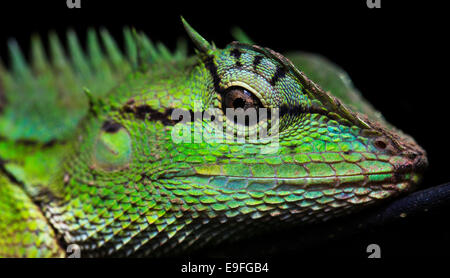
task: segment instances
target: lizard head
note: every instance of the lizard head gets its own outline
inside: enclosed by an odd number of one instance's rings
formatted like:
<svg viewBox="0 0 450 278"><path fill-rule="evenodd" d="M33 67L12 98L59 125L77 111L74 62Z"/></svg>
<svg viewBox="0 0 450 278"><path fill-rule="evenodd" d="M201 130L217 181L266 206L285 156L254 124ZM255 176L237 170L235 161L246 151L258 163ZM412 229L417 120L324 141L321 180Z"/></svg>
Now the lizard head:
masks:
<svg viewBox="0 0 450 278"><path fill-rule="evenodd" d="M109 95L101 111L92 111L87 119L61 175L59 192L64 192L61 202L48 205L47 213L55 214L51 222L65 237L65 241L81 244L85 250L100 250L109 254L123 250L128 253L143 249L144 254L214 239L238 238L250 223L264 227L269 223L304 223L325 220L406 191L418 182L421 170L427 165L426 153L408 136L386 123L359 95L349 91L340 98L324 90L300 71L302 65L295 65L284 56L268 48L235 42L220 50L209 43L185 22L185 27L198 49L196 58L161 69L161 65L143 73L134 73Z"/></svg>
<svg viewBox="0 0 450 278"><path fill-rule="evenodd" d="M242 194L249 198L239 202L245 210L258 216L262 210L266 209L289 216L307 210L323 212L331 208L355 208L381 200L411 189L418 181L427 163L425 151L410 137L390 125L371 106L352 107L352 102L345 103L331 92L327 92L309 78L287 58L273 50L255 45L233 42L223 49L217 49L184 22L187 31L197 47L203 87L200 99L202 103L200 110L208 112L208 107L212 107L215 112L203 113L202 128L203 140L219 138L218 143L202 144L189 143L180 145L182 152L192 147L191 152L196 159L191 165L195 174L185 179L201 181L202 186L229 193L234 198ZM351 90L345 97L366 101ZM225 133L217 136L217 130ZM316 221L316 217L311 217L311 221ZM289 207L286 211L280 207Z"/></svg>

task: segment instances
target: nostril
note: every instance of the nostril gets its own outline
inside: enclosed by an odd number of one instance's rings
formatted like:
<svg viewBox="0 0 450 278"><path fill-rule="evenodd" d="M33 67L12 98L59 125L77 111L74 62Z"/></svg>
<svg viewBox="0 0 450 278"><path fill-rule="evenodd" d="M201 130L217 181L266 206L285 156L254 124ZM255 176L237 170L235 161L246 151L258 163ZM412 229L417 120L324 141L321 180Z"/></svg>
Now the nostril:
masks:
<svg viewBox="0 0 450 278"><path fill-rule="evenodd" d="M416 153L408 153L407 156L409 159L413 160L419 155Z"/></svg>
<svg viewBox="0 0 450 278"><path fill-rule="evenodd" d="M426 156L422 153L413 153L409 155L408 158L411 159L412 163L418 171L419 170L424 170L428 164L428 161Z"/></svg>
<svg viewBox="0 0 450 278"><path fill-rule="evenodd" d="M387 145L386 142L385 142L382 140L376 140L374 143L375 147L377 147L377 148L382 150L386 149Z"/></svg>

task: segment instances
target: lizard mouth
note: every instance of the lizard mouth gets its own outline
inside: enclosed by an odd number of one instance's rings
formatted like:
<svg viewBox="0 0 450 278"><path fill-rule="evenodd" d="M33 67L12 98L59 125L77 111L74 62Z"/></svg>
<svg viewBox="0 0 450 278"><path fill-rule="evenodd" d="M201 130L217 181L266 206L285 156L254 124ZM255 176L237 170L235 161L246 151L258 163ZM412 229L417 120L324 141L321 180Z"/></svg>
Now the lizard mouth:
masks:
<svg viewBox="0 0 450 278"><path fill-rule="evenodd" d="M346 209L354 209L381 201L411 190L413 185L419 181L420 175L402 168L402 174L392 171L386 172L318 177L283 177L259 177L212 175L202 175L175 177L180 182L191 182L201 187L205 186L214 191L219 195L225 194L236 198L236 202L243 202L251 206L265 203L268 209L274 209L280 205L292 214L300 213L311 209L311 213L331 211L338 213Z"/></svg>
<svg viewBox="0 0 450 278"><path fill-rule="evenodd" d="M171 173L170 179L182 183L193 184L197 188L207 188L217 192L217 194L237 194L237 196L266 196L260 198L272 200L267 196L276 196L289 202L299 201L299 205L313 202L319 207L325 204L338 207L353 204L367 204L405 192L409 192L420 181L421 173L427 165L425 153L410 153L399 154L394 156L357 153L343 157L346 159L330 161L333 156L322 155L322 157L307 156L302 154L284 162L279 160L250 161L253 163L241 163L206 164L195 166L184 172ZM168 177L162 176L163 179Z"/></svg>
<svg viewBox="0 0 450 278"><path fill-rule="evenodd" d="M427 165L426 155L405 156L384 157L379 159L361 159L361 161L328 163L319 162L299 163L284 163L273 166L274 172L263 171L257 171L258 165L248 166L244 164L238 165L233 170L240 168L242 174L229 173L227 165L211 167L212 166L195 167L195 175L201 177L205 182L215 187L235 189L245 189L251 191L263 191L267 190L286 191L294 191L298 189L317 190L324 190L329 188L358 187L381 187L399 190L403 190L418 182L421 178L421 174Z"/></svg>
<svg viewBox="0 0 450 278"><path fill-rule="evenodd" d="M258 176L252 175L248 176L240 175L228 175L221 170L217 173L199 171L193 178L197 182L209 185L219 189L238 191L255 192L270 192L286 194L291 193L342 190L349 192L354 192L358 195L364 195L368 194L381 199L399 192L407 191L420 180L421 175L417 170L425 167L425 163L411 164L405 164L404 161L395 161L400 164L389 165L390 163L379 164L366 161L367 163L359 163L364 166L363 171L343 174L339 174L335 166L335 173L331 175L319 175L319 172L314 173L310 172L302 176L296 176L294 172L291 176L283 176L282 171L274 175ZM386 167L390 165L389 170L381 171L377 168ZM186 176L181 178L191 178Z"/></svg>

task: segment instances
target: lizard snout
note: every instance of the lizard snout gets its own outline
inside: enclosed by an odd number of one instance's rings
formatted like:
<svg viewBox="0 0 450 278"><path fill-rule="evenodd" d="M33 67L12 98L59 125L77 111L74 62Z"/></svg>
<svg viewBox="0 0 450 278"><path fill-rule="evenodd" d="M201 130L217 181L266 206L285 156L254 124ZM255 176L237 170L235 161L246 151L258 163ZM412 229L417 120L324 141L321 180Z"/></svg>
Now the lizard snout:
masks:
<svg viewBox="0 0 450 278"><path fill-rule="evenodd" d="M404 155L409 158L411 162L411 164L415 171L419 171L421 172L425 170L428 165L428 160L425 151L416 151L412 152L409 152Z"/></svg>
<svg viewBox="0 0 450 278"><path fill-rule="evenodd" d="M414 150L416 151L407 150L402 153L402 157L403 157L402 163L398 164L397 169L398 172L403 173L411 172L416 173L422 173L427 168L428 164L428 160L426 154L426 152L422 150L423 151Z"/></svg>

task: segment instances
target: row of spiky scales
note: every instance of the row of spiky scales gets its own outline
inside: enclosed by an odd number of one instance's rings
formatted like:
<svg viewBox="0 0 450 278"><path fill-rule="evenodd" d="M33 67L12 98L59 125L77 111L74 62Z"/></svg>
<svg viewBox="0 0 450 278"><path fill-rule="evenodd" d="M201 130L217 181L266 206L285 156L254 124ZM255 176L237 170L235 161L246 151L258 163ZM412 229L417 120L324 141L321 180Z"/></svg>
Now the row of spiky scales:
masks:
<svg viewBox="0 0 450 278"><path fill-rule="evenodd" d="M30 64L26 60L16 41L9 40L9 70L4 66L0 56L0 139L32 141L45 143L66 138L72 134L80 120L88 110L88 97L100 98L113 88L132 70L146 70L150 67L182 60L187 58L187 42L183 39L179 39L175 50L171 51L161 42L154 43L142 32L138 32L132 28L124 27L123 32L123 52L106 29L102 29L98 32L92 29L87 30L85 52L73 30L67 32L66 49L53 31L50 33L48 42L49 50L47 55L39 36L33 36L31 42ZM309 72L308 66L312 67L311 78L324 79L322 86L334 88L334 93L342 97L348 96L339 92L340 89L348 90L351 84L340 84L346 80L346 74L340 73L341 78L323 78L323 66L327 65L337 72L342 72L318 56L302 55L293 55L294 61L299 59L304 71ZM238 41L245 43L253 42L240 28L234 27L231 35ZM354 93L355 99L346 99L351 103L361 103L359 93ZM363 109L366 114L371 114L371 108ZM317 66L322 70L316 71ZM326 84L331 80L333 84Z"/></svg>
<svg viewBox="0 0 450 278"><path fill-rule="evenodd" d="M161 65L172 64L182 61L187 58L187 43L180 39L174 52L170 51L161 43L153 44L146 35L129 28L124 28L124 51L121 50L106 30L100 30L99 34L92 29L87 32L85 52L73 30L68 32L65 48L54 32L49 35L49 52L45 51L41 39L34 35L31 43L30 64L26 60L16 41L12 39L9 44L9 70L0 62L0 257L60 257L66 255L56 241L56 235L32 197L36 197L41 187L45 187L51 175L50 169L58 168L61 156L65 151L63 142L47 147L48 143L69 138L77 128L77 124L89 109L88 102L96 98L100 99L121 81L129 73L136 70L144 71L148 69L151 74ZM235 30L235 39L250 42L241 31Z"/></svg>
<svg viewBox="0 0 450 278"><path fill-rule="evenodd" d="M71 134L79 121L88 110L88 99L85 93L90 92L93 97L101 97L120 82L126 74L141 67L146 67L183 59L187 57L187 44L185 40L180 39L175 50L171 51L162 43L154 43L143 33L130 28L124 28L123 32L125 52L120 49L108 31L103 29L98 32L92 29L87 32L86 51L84 51L74 31L67 31L67 52L55 33L49 33L49 51L47 56L41 40L38 36L32 37L30 59L29 65L15 40L9 40L9 70L0 62L0 137L12 140L18 140L35 141L45 143L55 140L63 139Z"/></svg>
<svg viewBox="0 0 450 278"><path fill-rule="evenodd" d="M50 142L64 141L74 133L78 123L89 110L88 102L95 98L101 98L120 82L130 72L146 67L174 62L187 58L187 46L185 41L180 40L175 51L171 52L161 43L153 44L146 35L126 27L123 31L125 52L120 49L110 34L105 30L95 31L91 29L87 33L85 49L80 45L79 40L73 31L67 32L67 42L63 45L55 33L50 33L48 43L49 51L44 50L44 45L38 36L32 37L28 64L15 39L9 42L9 70L0 62L0 245L0 257L57 257L64 256L64 252L58 245L54 232L38 207L30 196L36 196L40 186L46 186L50 177L50 169L56 169L60 162L60 154L64 152L64 145L57 143L48 148L44 146Z"/></svg>

